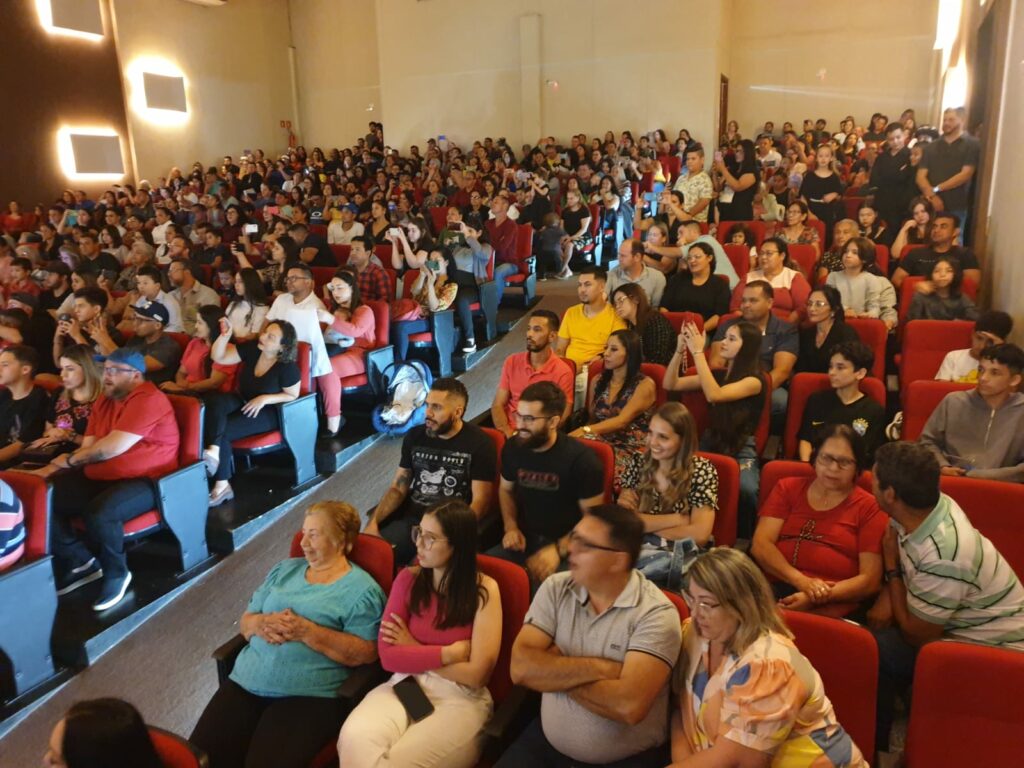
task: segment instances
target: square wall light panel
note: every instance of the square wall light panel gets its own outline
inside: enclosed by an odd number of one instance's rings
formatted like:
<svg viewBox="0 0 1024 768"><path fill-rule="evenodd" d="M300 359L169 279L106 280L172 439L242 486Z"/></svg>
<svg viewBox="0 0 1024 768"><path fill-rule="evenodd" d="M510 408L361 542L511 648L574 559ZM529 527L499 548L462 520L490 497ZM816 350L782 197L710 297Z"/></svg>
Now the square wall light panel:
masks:
<svg viewBox="0 0 1024 768"><path fill-rule="evenodd" d="M146 107L150 109L157 109L181 112L187 112L184 78L179 76L169 76L144 72L143 79Z"/></svg>
<svg viewBox="0 0 1024 768"><path fill-rule="evenodd" d="M86 174L123 175L125 171L122 155L120 137L116 135L103 135L75 133L73 128L70 132L70 138L75 174Z"/></svg>
<svg viewBox="0 0 1024 768"><path fill-rule="evenodd" d="M99 0L37 0L37 2L49 7L40 9L44 24L51 32L69 34L95 39L104 37L103 19ZM49 9L49 19L44 18Z"/></svg>

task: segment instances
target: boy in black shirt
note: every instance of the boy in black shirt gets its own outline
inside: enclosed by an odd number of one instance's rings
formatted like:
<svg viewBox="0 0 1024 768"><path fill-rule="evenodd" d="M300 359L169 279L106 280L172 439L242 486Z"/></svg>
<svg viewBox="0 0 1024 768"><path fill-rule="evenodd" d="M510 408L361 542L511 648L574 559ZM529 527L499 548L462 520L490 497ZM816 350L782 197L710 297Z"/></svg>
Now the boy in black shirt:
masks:
<svg viewBox="0 0 1024 768"><path fill-rule="evenodd" d="M39 357L35 350L25 345L13 345L0 352L0 385L7 388L0 391L0 468L5 468L15 463L22 451L28 444L42 436L45 425L45 416L49 400L45 390L32 384Z"/></svg>

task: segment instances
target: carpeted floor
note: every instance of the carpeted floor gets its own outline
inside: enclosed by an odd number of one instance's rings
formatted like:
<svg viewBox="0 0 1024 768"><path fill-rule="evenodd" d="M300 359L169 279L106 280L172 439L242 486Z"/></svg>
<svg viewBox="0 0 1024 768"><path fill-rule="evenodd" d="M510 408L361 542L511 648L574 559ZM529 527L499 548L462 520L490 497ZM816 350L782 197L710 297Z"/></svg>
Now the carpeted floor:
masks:
<svg viewBox="0 0 1024 768"><path fill-rule="evenodd" d="M137 705L147 722L187 736L216 687L216 671L210 653L237 632L237 623L249 597L275 563L287 555L290 539L301 524L302 511L315 499L343 499L363 511L376 504L391 478L399 460L400 440L379 441L297 504L295 509L197 580L186 592L86 670L74 677L27 717L0 742L0 765L13 767L39 765L53 725L74 701L103 696L119 696ZM506 357L525 348L521 323L490 349L482 361L460 377L470 391L469 416L474 416L488 408L498 383L501 366ZM575 281L547 281L540 284L541 305L560 314L575 301Z"/></svg>

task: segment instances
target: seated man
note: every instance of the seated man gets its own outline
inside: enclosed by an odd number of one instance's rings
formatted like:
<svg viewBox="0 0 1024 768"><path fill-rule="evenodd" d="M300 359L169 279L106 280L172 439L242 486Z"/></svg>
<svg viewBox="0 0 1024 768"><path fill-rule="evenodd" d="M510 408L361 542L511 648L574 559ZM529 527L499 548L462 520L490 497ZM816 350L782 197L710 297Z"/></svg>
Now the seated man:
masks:
<svg viewBox="0 0 1024 768"><path fill-rule="evenodd" d="M124 548L122 523L158 506L153 479L176 469L179 443L178 427L170 401L153 383L145 380L146 362L141 353L127 349L116 349L103 360L103 393L93 406L83 444L73 452L60 455L35 473L45 477L53 476L53 523L51 538L58 595L64 595L89 582L103 578L100 594L92 608L100 612L121 602L131 581ZM98 548L98 561L71 527L70 516L83 516L89 537Z"/></svg>
<svg viewBox="0 0 1024 768"><path fill-rule="evenodd" d="M920 443L934 452L944 475L963 476L1024 483L1024 394L1019 393L1024 367L1024 350L1011 343L984 348L980 354L977 387L973 390L952 392L945 397L929 418L920 437Z"/></svg>
<svg viewBox="0 0 1024 768"><path fill-rule="evenodd" d="M971 346L966 349L954 350L946 354L935 376L936 380L976 383L978 379L978 368L981 352L987 347L1005 343L1011 333L1013 325L1013 318L1003 311L991 310L981 314L975 322Z"/></svg>
<svg viewBox="0 0 1024 768"><path fill-rule="evenodd" d="M848 424L862 437L868 461L872 460L875 451L885 440L885 407L862 392L859 384L868 374L874 363L874 354L870 347L858 341L840 343L833 347L828 372L831 389L814 393L807 399L799 432L799 457L801 461L811 461L812 445L818 431L829 424Z"/></svg>
<svg viewBox="0 0 1024 768"><path fill-rule="evenodd" d="M513 682L542 693L541 713L498 761L496 768L520 768L524 766L570 766L582 763L629 768L663 767L669 762L668 725L669 677L678 657L681 640L680 615L666 596L634 568L644 536L643 524L633 512L617 505L600 505L589 509L572 531L569 544L570 570L547 578L536 595L512 650L510 672Z"/></svg>
<svg viewBox="0 0 1024 768"><path fill-rule="evenodd" d="M506 442L502 454L499 500L504 529L502 543L487 553L525 565L534 584L538 585L562 566L568 554L570 531L586 510L603 502L604 477L603 468L594 451L579 441L559 431L566 408L566 394L551 381L541 381L526 386L517 404L516 422L519 428L517 434Z"/></svg>
<svg viewBox="0 0 1024 768"><path fill-rule="evenodd" d="M182 355L182 350L177 341L165 334L166 327L170 320L168 309L158 301L135 306L133 321L135 335L125 342L124 348L139 352L145 360L147 379L158 386L169 381L174 381ZM109 354L120 346L106 333L104 326L97 326L96 340L104 354Z"/></svg>
<svg viewBox="0 0 1024 768"><path fill-rule="evenodd" d="M37 351L50 349L56 330L56 322L53 317L40 308L39 297L29 293L15 292L9 298L6 310L19 309L24 312L26 316L24 326L22 330L22 342ZM36 373L57 374L57 369L49 357L41 354L37 366ZM4 337L0 335L0 341Z"/></svg>
<svg viewBox="0 0 1024 768"><path fill-rule="evenodd" d="M195 276L193 264L185 259L174 259L168 268L168 277L173 289L170 295L180 308L183 331L190 336L194 335L199 306L220 306L220 298L214 289L207 285L200 283Z"/></svg>
<svg viewBox="0 0 1024 768"><path fill-rule="evenodd" d="M560 322L558 316L550 310L539 309L531 312L528 318L526 332L526 351L510 355L504 362L498 387L490 409L494 427L508 437L515 436L518 432L516 421L516 407L521 394L529 385L542 381L553 381L565 394L566 401L563 422L571 412L574 388L572 367L555 354L553 346L557 343Z"/></svg>
<svg viewBox="0 0 1024 768"><path fill-rule="evenodd" d="M122 335L111 323L106 311L108 299L106 292L97 287L86 287L75 291L72 312L65 316L59 316L57 328L53 342L53 362L57 365L65 347L75 344L82 344L90 347L100 354L105 351L97 339L102 336L111 340L116 348L124 341Z"/></svg>
<svg viewBox="0 0 1024 768"><path fill-rule="evenodd" d="M618 316L608 301L607 272L600 266L588 265L578 275L578 296L581 303L566 309L559 331L557 353L572 360L576 365L578 374L583 374L588 363L602 355L609 337L613 331L625 328L625 324Z"/></svg>
<svg viewBox="0 0 1024 768"><path fill-rule="evenodd" d="M470 505L480 520L490 509L497 458L492 440L481 428L462 420L468 405L468 392L461 382L453 378L440 378L435 380L427 397L425 423L409 431L404 437L399 467L390 486L378 503L364 532L383 537L394 545L396 564L404 565L411 561L416 551L411 535L425 512L442 502L459 499Z"/></svg>
<svg viewBox="0 0 1024 768"><path fill-rule="evenodd" d="M23 556L26 537L23 508L21 502L9 484L0 479L0 571L10 568Z"/></svg>
<svg viewBox="0 0 1024 768"><path fill-rule="evenodd" d="M23 344L17 344L0 351L0 469L15 464L24 447L43 436L49 399L45 390L34 385L33 378L35 374L39 357L34 349Z"/></svg>
<svg viewBox="0 0 1024 768"><path fill-rule="evenodd" d="M346 266L353 268L355 272L362 300L392 301L393 297L388 276L373 252L373 239L368 235L360 235L352 238L350 245L350 252Z"/></svg>
<svg viewBox="0 0 1024 768"><path fill-rule="evenodd" d="M666 283L665 274L644 264L644 245L638 240L624 240L618 249L618 266L608 273L605 292L610 296L618 286L628 283L636 283L643 287L652 308L659 308Z"/></svg>
<svg viewBox="0 0 1024 768"><path fill-rule="evenodd" d="M337 267L337 261L324 238L317 234L310 232L307 224L301 223L295 223L290 226L288 231L291 236L299 245L299 259L304 263L310 266L321 267Z"/></svg>
<svg viewBox="0 0 1024 768"><path fill-rule="evenodd" d="M1024 651L1024 586L994 545L972 526L966 515L953 499L940 492L940 467L933 454L921 445L905 442L885 443L877 452L873 475L873 490L880 507L892 519L882 543L885 586L867 617L879 644L879 666L877 748L887 749L895 696L910 691L918 649L926 643L945 638Z"/></svg>
<svg viewBox="0 0 1024 768"><path fill-rule="evenodd" d="M940 257L945 256L955 257L959 261L965 279L971 279L976 286L980 283L981 273L979 262L972 251L956 244L960 233L961 222L956 215L943 211L936 213L931 225L931 243L928 247L912 249L900 262L892 276L892 282L897 289L907 276L922 276L925 280L918 290L931 291L930 280L933 268Z"/></svg>

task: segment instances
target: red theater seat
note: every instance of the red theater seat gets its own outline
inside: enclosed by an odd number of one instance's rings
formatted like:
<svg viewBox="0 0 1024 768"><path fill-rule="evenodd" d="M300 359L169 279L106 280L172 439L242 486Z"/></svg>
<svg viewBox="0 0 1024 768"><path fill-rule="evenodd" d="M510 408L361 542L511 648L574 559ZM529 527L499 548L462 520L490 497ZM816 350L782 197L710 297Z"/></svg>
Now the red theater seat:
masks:
<svg viewBox="0 0 1024 768"><path fill-rule="evenodd" d="M715 467L718 473L719 487L718 498L719 508L716 514L712 533L717 546L733 546L737 538L739 486L739 466L736 460L729 456L707 452L700 452L699 455L709 460Z"/></svg>
<svg viewBox="0 0 1024 768"><path fill-rule="evenodd" d="M604 503L611 503L615 502L614 481L615 469L614 452L611 446L601 440L593 439L584 439L580 441L595 452L602 466L604 481Z"/></svg>
<svg viewBox="0 0 1024 768"><path fill-rule="evenodd" d="M888 331L881 320L873 318L848 318L845 322L856 331L859 338L862 342L872 349L874 356L874 364L868 375L884 382L885 378L886 347L888 336Z"/></svg>
<svg viewBox="0 0 1024 768"><path fill-rule="evenodd" d="M831 386L827 374L809 373L799 373L791 380L789 398L783 437L783 456L787 459L798 459L799 431L808 399L813 393L829 390ZM864 394L877 402L884 408L886 404L886 394L885 387L881 380L870 376L864 378L861 383L861 389Z"/></svg>
<svg viewBox="0 0 1024 768"><path fill-rule="evenodd" d="M663 382L665 373L665 366L653 363L642 363L640 370L641 374L652 379L656 388L656 393L655 408L659 407L668 401L667 393L663 386ZM588 377L588 381L592 381L604 372L603 361L599 360L590 363Z"/></svg>
<svg viewBox="0 0 1024 768"><path fill-rule="evenodd" d="M899 373L901 393L905 399L908 386L913 381L934 379L946 354L952 350L970 348L975 323L968 321L949 321L915 320L907 323L903 329L902 350Z"/></svg>
<svg viewBox="0 0 1024 768"><path fill-rule="evenodd" d="M1024 538L1021 534L1020 513L1024 508L1024 484L978 478L943 476L940 480L941 490L955 500L965 513L973 526L989 539L1018 576L1024 573Z"/></svg>
<svg viewBox="0 0 1024 768"><path fill-rule="evenodd" d="M744 245L725 243L723 248L739 278L740 284L745 283L747 274L750 270L750 248Z"/></svg>
<svg viewBox="0 0 1024 768"><path fill-rule="evenodd" d="M518 230L516 258L519 265L519 272L506 277L506 294L509 287L523 290L523 307L530 307L536 295L536 281L537 281L535 260L532 256L533 228L531 224L517 224Z"/></svg>
<svg viewBox="0 0 1024 768"><path fill-rule="evenodd" d="M925 380L919 380L910 383L905 393L904 412L904 417L901 436L904 441L916 441L920 436L930 416L945 396L952 392L974 389L975 385L966 383Z"/></svg>
<svg viewBox="0 0 1024 768"><path fill-rule="evenodd" d="M209 764L207 756L204 752L184 738L168 731L152 726L147 726L154 747L161 762L165 768L207 768Z"/></svg>
<svg viewBox="0 0 1024 768"><path fill-rule="evenodd" d="M791 258L798 266L800 271L812 287L817 284L815 265L818 260L818 252L814 245L794 243L788 244L787 249Z"/></svg>
<svg viewBox="0 0 1024 768"><path fill-rule="evenodd" d="M908 276L902 282L899 289L898 321L901 327L907 322L907 316L917 285L926 279L919 276ZM977 302L977 285L972 279L964 277L962 284L962 293Z"/></svg>

